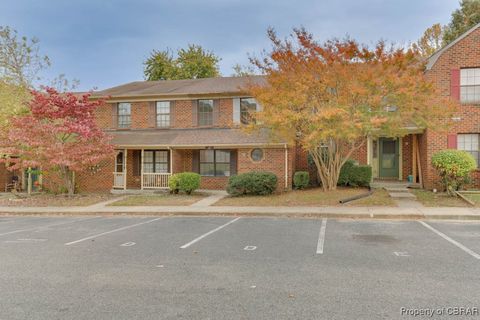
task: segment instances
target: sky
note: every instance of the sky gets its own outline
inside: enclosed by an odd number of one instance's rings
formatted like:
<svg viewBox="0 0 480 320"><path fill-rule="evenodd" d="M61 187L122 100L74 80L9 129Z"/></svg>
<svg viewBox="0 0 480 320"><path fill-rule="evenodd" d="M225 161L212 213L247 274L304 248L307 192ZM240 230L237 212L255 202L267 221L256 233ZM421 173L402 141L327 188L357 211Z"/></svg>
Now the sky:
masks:
<svg viewBox="0 0 480 320"><path fill-rule="evenodd" d="M62 73L69 79L78 79L80 84L77 90L103 89L133 81L143 80L143 62L154 48L158 50L183 48L190 44L198 44L220 56L220 71L223 76L230 76L233 72L232 67L237 63L248 65L248 55L259 56L264 49L268 50L271 46L265 34L268 27L273 27L281 37L287 36L294 27L302 26L315 35L315 39L322 41L335 37L341 38L347 35L365 44L373 44L380 39L402 44L417 40L426 28L435 23L445 24L449 22L452 11L460 5L456 0L245 0L67 0L0 0L0 25L9 26L28 38L35 37L39 39L41 52L49 56L53 66L43 72L44 79L52 79Z"/></svg>

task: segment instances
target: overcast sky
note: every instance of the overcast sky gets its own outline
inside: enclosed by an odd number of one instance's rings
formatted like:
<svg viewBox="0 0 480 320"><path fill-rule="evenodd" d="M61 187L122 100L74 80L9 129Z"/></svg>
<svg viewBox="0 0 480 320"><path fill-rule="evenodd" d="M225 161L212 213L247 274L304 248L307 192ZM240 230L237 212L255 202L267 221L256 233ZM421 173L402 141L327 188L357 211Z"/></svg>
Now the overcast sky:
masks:
<svg viewBox="0 0 480 320"><path fill-rule="evenodd" d="M44 75L50 79L63 72L67 77L80 80L79 90L102 89L124 83L143 79L143 62L148 56L152 49L181 48L192 42L212 51L221 58L220 67L222 75L229 76L235 63L248 64L248 54L257 54L269 46L266 36L266 29L272 25L282 37L290 33L292 27L303 26L319 40L348 35L364 43L370 44L380 39L398 43L405 43L418 39L425 29L436 22L447 23L453 10L459 6L457 0L269 0L184 0L171 1L155 0L0 0L0 25L7 25L18 30L21 35L39 38L42 52L51 58L53 66Z"/></svg>

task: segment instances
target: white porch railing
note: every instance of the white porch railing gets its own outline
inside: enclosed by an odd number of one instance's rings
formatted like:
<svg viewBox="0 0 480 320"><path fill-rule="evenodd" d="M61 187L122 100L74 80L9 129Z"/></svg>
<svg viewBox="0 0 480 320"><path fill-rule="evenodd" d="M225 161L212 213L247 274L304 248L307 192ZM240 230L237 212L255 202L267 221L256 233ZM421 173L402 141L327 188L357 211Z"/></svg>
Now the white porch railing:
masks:
<svg viewBox="0 0 480 320"><path fill-rule="evenodd" d="M115 172L113 173L114 177L114 183L113 187L116 188L124 188L125 183L125 179L124 174L123 172Z"/></svg>
<svg viewBox="0 0 480 320"><path fill-rule="evenodd" d="M145 189L164 189L168 188L168 185L169 179L171 175L170 173L143 173L142 184L142 188Z"/></svg>

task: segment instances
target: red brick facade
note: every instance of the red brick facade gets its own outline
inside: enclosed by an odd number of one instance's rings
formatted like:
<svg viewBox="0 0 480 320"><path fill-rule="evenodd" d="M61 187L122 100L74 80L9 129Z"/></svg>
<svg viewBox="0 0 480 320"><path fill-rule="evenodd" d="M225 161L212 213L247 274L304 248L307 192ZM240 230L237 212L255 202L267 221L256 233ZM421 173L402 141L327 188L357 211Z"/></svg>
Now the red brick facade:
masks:
<svg viewBox="0 0 480 320"><path fill-rule="evenodd" d="M158 134L173 129L185 129L198 128L196 106L199 99L214 99L213 128L229 128L233 125L235 97L231 94L209 96L205 94L190 95L186 94L166 99L160 99L132 96L123 100L118 97L114 97L96 111L97 122L100 127L109 130L117 130L116 106L118 102L131 102L131 127L122 131L156 130L155 100L171 100L170 119L170 127L163 130L158 130ZM264 170L277 174L279 190L291 188L294 171L309 171L312 181L316 181L316 168L308 163L307 154L298 146L282 146L266 143L260 146L264 152L264 159L255 163L250 156L252 149L257 146L238 143L225 148L231 150L236 150L237 160L236 173ZM480 67L480 28L477 28L442 51L435 58L435 62L431 59L425 75L439 87L443 95L458 99L459 84L455 84L462 68ZM422 176L425 187L430 189L439 186L438 175L430 165L432 155L436 152L448 148L446 136L464 133L480 133L480 109L478 105L462 105L453 119L444 119L452 124L447 134L428 130L422 134L418 134L418 141ZM80 191L94 192L111 190L113 186L113 173L115 169L115 159L105 162L97 172L85 172L77 174L77 184ZM209 141L202 141L191 149L181 148L174 145L168 146L171 153L171 169L172 173L192 171L194 149L205 148L212 145ZM400 140L401 161L400 166L401 174L400 178L405 180L412 172L412 135L407 135ZM134 151L131 147L127 152L126 189L141 189L141 176L134 169ZM351 156L361 164L379 165L374 161L378 155L372 141L371 145L366 143ZM201 188L210 189L224 189L229 177L202 177ZM0 170L0 186L4 185L10 176L4 170ZM480 186L480 171L474 172L474 183ZM135 150L146 149L149 146L137 146ZM44 180L45 185L49 184L47 176ZM49 183L53 185L55 180L51 178Z"/></svg>
<svg viewBox="0 0 480 320"><path fill-rule="evenodd" d="M480 67L480 28L477 28L471 32L450 47L443 51L431 68L426 73L427 78L435 82L444 96L449 96L453 99L458 99L458 93L452 93L452 74L463 68L476 68ZM436 152L448 148L447 143L447 136L450 134L473 133L480 133L480 105L474 105L462 104L457 112L454 116L454 121L447 120L451 125L447 133L435 132L428 130L421 139L420 147L424 173L424 181L425 187L429 189L440 187L438 175L430 165L432 156ZM473 174L475 186L480 186L480 172L478 170Z"/></svg>

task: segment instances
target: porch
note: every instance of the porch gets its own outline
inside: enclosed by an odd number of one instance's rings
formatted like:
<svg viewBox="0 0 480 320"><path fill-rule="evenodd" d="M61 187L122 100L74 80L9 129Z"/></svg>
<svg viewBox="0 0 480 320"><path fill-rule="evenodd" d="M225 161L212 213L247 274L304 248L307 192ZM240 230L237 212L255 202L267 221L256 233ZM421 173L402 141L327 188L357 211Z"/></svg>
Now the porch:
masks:
<svg viewBox="0 0 480 320"><path fill-rule="evenodd" d="M421 139L423 131L414 131L404 137L394 138L380 136L376 137L369 137L367 141L367 164L372 166L372 177L374 184L383 182L395 184L399 182L418 185L419 187L423 187L423 178L421 160Z"/></svg>
<svg viewBox="0 0 480 320"><path fill-rule="evenodd" d="M168 149L122 149L116 151L115 164L115 170L113 173L113 190L125 190L129 189L136 190L157 190L168 189L169 180L172 173L172 150Z"/></svg>

